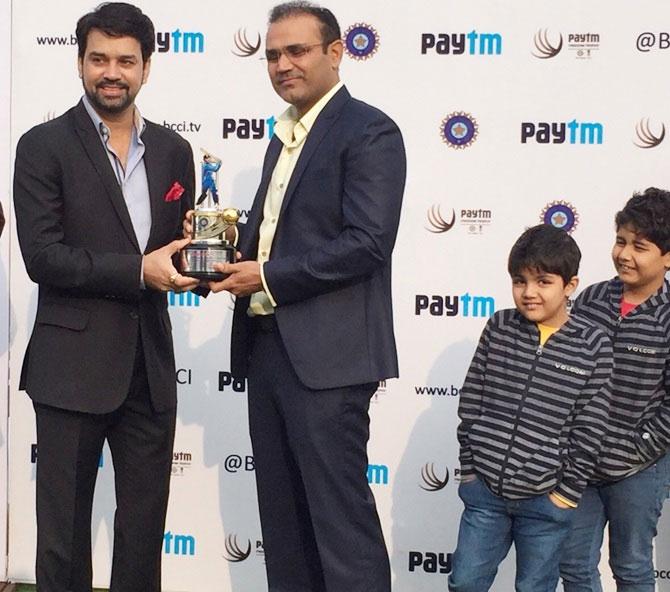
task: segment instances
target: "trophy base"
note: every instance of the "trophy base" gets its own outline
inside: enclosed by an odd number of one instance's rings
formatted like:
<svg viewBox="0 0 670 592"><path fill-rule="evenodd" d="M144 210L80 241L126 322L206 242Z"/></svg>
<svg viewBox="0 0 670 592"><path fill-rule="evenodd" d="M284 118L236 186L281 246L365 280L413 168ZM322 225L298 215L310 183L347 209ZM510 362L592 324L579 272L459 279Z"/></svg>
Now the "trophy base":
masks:
<svg viewBox="0 0 670 592"><path fill-rule="evenodd" d="M201 280L218 281L225 279L228 275L214 269L214 264L219 263L234 263L236 258L235 247L229 244L203 244L191 243L181 250L181 274L183 275Z"/></svg>

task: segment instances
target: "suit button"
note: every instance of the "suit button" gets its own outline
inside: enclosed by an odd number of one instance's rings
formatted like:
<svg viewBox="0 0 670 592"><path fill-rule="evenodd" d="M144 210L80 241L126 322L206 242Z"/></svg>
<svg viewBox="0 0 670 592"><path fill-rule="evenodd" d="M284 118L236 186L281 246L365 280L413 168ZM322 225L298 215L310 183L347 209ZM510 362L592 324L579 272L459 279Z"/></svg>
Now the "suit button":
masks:
<svg viewBox="0 0 670 592"><path fill-rule="evenodd" d="M130 318L134 320L137 320L139 317L138 313L134 311L131 311L129 314Z"/></svg>

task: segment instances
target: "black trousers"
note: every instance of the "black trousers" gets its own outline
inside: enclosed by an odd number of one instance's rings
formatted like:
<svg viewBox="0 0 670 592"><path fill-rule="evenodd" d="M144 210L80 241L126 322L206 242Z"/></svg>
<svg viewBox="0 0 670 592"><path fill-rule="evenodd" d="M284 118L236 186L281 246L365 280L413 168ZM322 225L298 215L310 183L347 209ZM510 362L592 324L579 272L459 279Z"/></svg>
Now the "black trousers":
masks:
<svg viewBox="0 0 670 592"><path fill-rule="evenodd" d="M250 430L253 447L269 592L391 592L389 560L373 496L367 481L367 443L369 436L369 402L377 387L376 383L343 388L314 391L302 385L292 369L279 334L266 327L255 330L248 384Z"/></svg>
<svg viewBox="0 0 670 592"><path fill-rule="evenodd" d="M163 413L154 413L151 405L144 361L140 347L135 362L135 367L128 397L120 408L111 413L98 415L75 412L35 403L37 427L37 545L36 576L38 592L92 592L91 519L93 496L99 461L105 439L109 442L114 467L116 504L112 571L110 590L114 592L159 592L161 588L161 556L170 480L176 409Z"/></svg>

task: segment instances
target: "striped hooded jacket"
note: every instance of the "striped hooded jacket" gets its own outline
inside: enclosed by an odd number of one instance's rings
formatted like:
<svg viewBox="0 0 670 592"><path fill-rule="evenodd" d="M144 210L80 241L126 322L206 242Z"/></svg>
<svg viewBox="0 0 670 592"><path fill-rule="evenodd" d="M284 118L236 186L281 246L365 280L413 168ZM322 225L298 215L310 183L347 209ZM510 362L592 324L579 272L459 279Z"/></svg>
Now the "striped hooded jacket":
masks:
<svg viewBox="0 0 670 592"><path fill-rule="evenodd" d="M657 293L639 305L625 317L619 316L624 284L617 278L587 287L574 302L573 314L584 317L605 331L612 341L614 350L614 365L609 432L605 439L594 481L606 481L617 480L638 472L667 452L670 447L670 284L667 279Z"/></svg>
<svg viewBox="0 0 670 592"><path fill-rule="evenodd" d="M484 329L461 391L458 413L461 420L458 431L462 475L477 474L483 478L493 493L508 499L522 499L554 491L577 504L595 467L603 438L607 430L610 393L610 377L613 365L611 344L604 332L583 319L572 317L540 347L538 327L514 309L495 312Z"/></svg>

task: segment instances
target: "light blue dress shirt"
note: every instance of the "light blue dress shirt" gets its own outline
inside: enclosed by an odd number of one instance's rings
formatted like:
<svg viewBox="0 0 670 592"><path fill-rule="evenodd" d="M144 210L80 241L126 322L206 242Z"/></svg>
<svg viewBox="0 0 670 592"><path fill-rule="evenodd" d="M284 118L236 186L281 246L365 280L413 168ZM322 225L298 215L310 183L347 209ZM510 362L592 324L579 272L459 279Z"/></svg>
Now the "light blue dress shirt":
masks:
<svg viewBox="0 0 670 592"><path fill-rule="evenodd" d="M117 179L126 203L136 238L141 252L145 251L150 233L152 220L151 215L150 198L147 175L143 158L146 149L141 137L146 125L135 106L135 113L133 131L128 153L127 164L125 168L109 143L110 131L89 102L85 94L82 98L85 107L97 130Z"/></svg>

